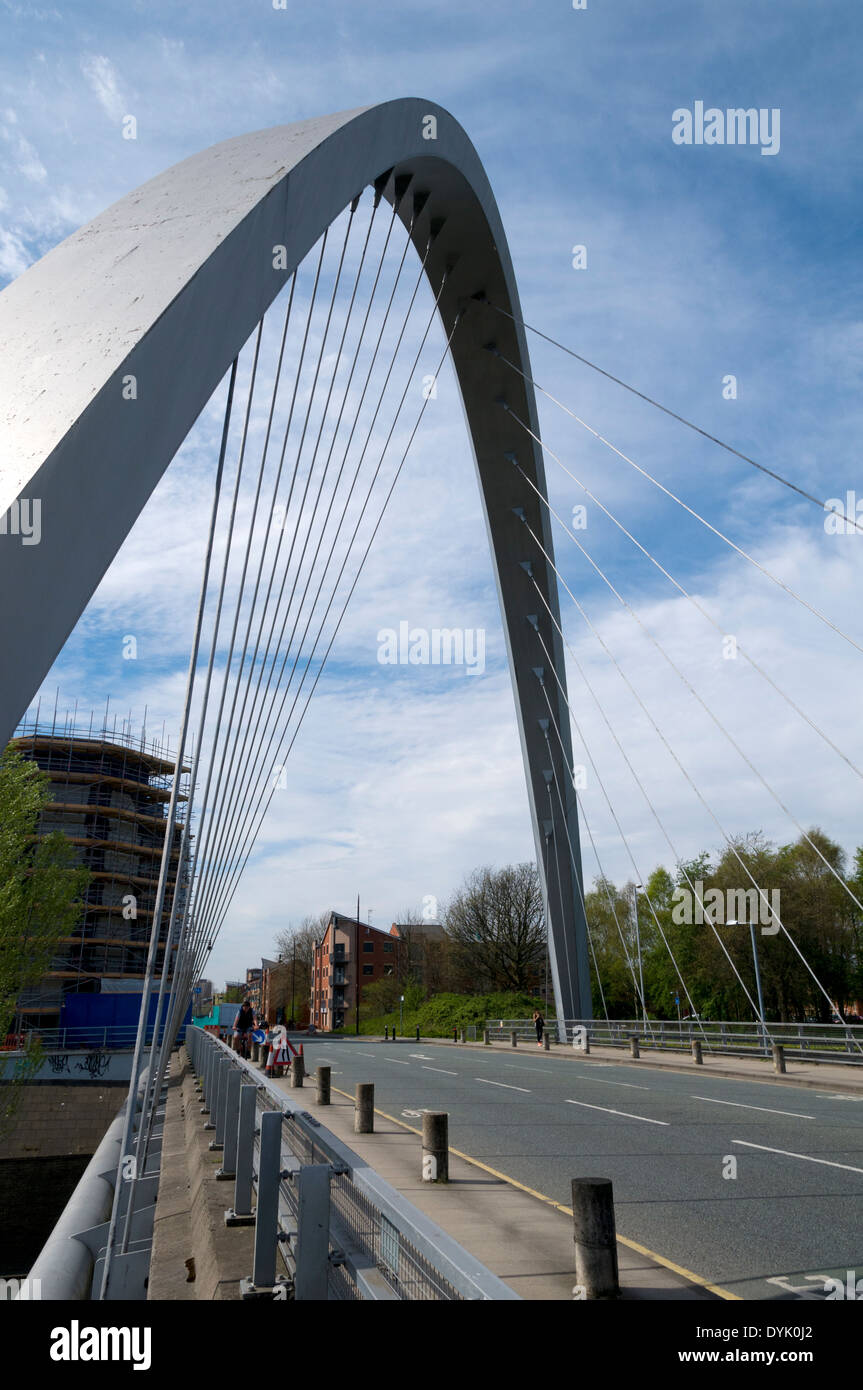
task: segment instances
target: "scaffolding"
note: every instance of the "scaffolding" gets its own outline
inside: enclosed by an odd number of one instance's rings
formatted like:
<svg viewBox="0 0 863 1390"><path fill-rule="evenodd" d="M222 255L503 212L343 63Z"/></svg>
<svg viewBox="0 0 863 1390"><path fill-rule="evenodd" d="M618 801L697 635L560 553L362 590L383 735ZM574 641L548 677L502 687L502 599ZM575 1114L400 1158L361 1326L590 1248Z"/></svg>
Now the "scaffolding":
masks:
<svg viewBox="0 0 863 1390"><path fill-rule="evenodd" d="M75 848L79 862L91 872L82 914L71 935L63 939L42 982L25 990L18 999L18 1026L57 1027L64 997L71 992L100 992L102 980L143 981L166 826L166 809L177 764L168 743L131 734L131 719L109 730L105 721L94 729L93 715L85 728L73 720L39 722L38 713L21 721L9 746L49 776L51 799L40 814L37 839L59 829ZM183 824L182 817L173 830L167 893L157 958L157 976L163 969L165 941L178 874ZM189 766L179 769L187 790L179 792L179 803L187 802ZM179 872L181 894L188 895L188 863Z"/></svg>

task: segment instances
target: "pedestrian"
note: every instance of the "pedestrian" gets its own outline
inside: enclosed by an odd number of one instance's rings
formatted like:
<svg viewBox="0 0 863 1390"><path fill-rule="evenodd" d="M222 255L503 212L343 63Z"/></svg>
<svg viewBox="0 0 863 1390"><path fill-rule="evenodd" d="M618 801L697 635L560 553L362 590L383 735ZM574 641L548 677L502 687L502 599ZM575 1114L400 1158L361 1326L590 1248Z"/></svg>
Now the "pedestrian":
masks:
<svg viewBox="0 0 863 1390"><path fill-rule="evenodd" d="M543 1040L543 1032L545 1024L545 1020L539 1011L535 1010L533 1014L533 1021L535 1026L537 1039L537 1045L541 1047Z"/></svg>

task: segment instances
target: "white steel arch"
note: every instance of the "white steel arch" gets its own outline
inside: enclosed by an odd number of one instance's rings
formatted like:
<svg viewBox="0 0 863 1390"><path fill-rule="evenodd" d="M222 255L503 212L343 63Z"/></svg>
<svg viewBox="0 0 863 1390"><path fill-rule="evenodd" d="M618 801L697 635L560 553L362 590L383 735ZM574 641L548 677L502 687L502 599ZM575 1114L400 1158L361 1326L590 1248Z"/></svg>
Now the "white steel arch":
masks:
<svg viewBox="0 0 863 1390"><path fill-rule="evenodd" d="M25 544L22 535L0 534L0 741L6 743L161 476L254 326L324 230L365 186L378 182L423 251L435 232L425 268L446 332L469 304L451 348L476 462L510 662L539 870L546 888L557 1016L589 1018L591 1001L563 649L556 625L546 610L537 613L535 579L556 622L560 620L555 574L541 552L525 553L525 519L553 561L549 513L506 455L515 458L544 498L546 491L542 452L502 407L503 402L539 435L534 390L486 349L492 342L529 377L530 365L522 327L483 305L481 295L521 320L517 289L500 217L485 172L465 132L447 111L412 97L233 138L189 158L130 193L46 255L0 294L0 516L40 503L40 543ZM557 672L539 679L537 626ZM124 398L123 379L136 378L135 408ZM546 738L550 702L561 740ZM280 269L274 269L273 247L287 248ZM550 786L566 792L564 813Z"/></svg>

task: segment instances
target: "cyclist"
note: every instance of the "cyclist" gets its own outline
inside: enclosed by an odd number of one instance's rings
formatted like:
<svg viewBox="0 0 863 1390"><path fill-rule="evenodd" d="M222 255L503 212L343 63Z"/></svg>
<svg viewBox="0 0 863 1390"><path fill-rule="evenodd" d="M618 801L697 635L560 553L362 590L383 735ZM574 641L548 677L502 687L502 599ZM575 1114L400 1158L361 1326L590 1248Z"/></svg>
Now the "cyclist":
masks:
<svg viewBox="0 0 863 1390"><path fill-rule="evenodd" d="M254 1014L249 999L244 1000L235 1020L234 1028L235 1050L247 1059L249 1052L249 1041L251 1032L255 1024Z"/></svg>

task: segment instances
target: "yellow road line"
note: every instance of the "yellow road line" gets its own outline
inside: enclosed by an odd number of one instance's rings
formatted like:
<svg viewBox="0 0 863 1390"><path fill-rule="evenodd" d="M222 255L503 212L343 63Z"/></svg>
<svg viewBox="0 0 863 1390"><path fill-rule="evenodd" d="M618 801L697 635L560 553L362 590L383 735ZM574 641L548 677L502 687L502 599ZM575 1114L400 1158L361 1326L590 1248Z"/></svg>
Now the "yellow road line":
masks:
<svg viewBox="0 0 863 1390"><path fill-rule="evenodd" d="M685 1279L728 1301L743 1301L741 1296L710 1282L705 1278L662 1256L641 1244L617 1233L617 1241L638 1253L646 1256ZM448 1151L455 1156L479 1168L500 1180L556 1209L563 1214L573 1217L572 1209L527 1186L516 1179L451 1146ZM406 1130L421 1137L421 1131L403 1120L375 1107L375 1113ZM353 1096L335 1087L330 1087L333 1091L349 1100L354 1100Z"/></svg>

